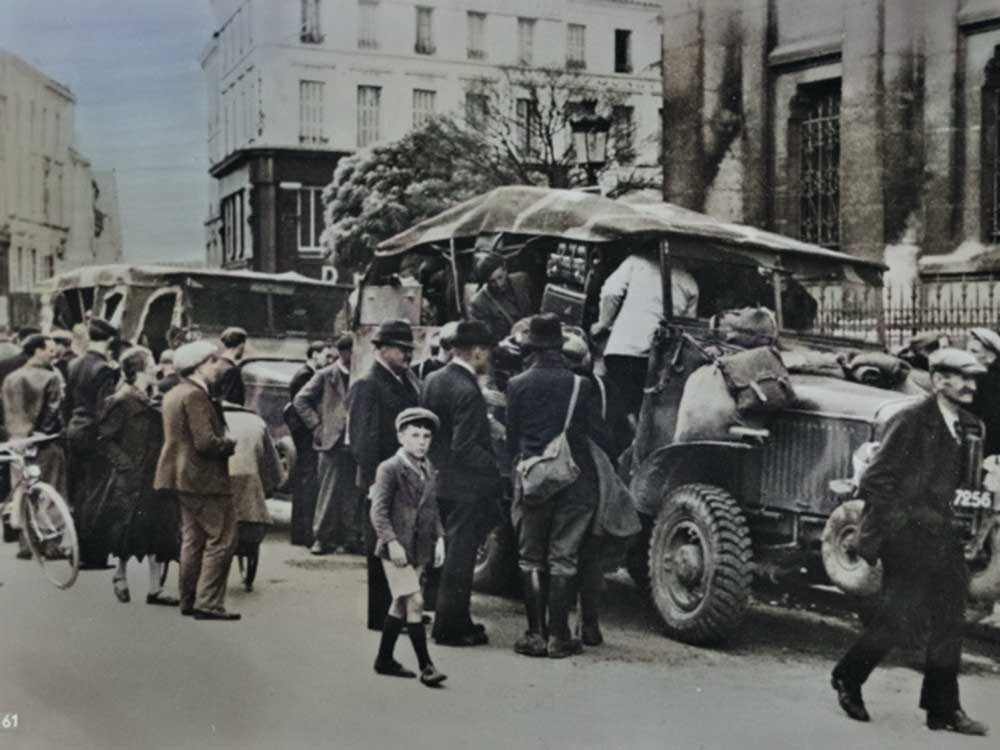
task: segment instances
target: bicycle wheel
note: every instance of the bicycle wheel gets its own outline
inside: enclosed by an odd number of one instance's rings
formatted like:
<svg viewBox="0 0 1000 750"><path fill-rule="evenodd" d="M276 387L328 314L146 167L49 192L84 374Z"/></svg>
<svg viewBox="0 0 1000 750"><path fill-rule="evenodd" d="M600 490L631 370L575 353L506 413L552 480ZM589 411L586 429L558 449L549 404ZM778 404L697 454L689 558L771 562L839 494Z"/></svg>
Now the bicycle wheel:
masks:
<svg viewBox="0 0 1000 750"><path fill-rule="evenodd" d="M22 528L29 548L50 582L62 590L70 587L76 580L79 568L79 548L77 535L70 510L64 499L51 485L40 482L25 490L21 505Z"/></svg>

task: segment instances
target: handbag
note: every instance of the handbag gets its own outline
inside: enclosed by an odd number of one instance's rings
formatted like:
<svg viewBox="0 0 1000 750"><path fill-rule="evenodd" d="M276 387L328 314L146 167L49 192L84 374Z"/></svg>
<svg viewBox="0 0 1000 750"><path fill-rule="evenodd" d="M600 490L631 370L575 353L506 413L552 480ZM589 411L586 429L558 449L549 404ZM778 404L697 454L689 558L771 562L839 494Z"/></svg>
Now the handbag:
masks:
<svg viewBox="0 0 1000 750"><path fill-rule="evenodd" d="M574 375L574 385L563 429L560 434L548 443L541 455L520 460L515 467L520 484L522 501L528 505L540 505L561 490L572 484L579 478L580 470L573 458L567 436L567 432L573 417L580 390L582 378Z"/></svg>

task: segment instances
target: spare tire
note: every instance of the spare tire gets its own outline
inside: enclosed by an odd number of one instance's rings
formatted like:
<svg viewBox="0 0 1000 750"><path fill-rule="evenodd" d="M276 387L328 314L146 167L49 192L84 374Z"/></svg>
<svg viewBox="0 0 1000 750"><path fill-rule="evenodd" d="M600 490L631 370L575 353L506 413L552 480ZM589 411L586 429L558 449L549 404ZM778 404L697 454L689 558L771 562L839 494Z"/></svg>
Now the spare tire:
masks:
<svg viewBox="0 0 1000 750"><path fill-rule="evenodd" d="M861 596L869 596L879 592L882 584L882 567L880 563L873 567L858 555L855 548L864 501L859 499L853 499L845 502L836 508L827 521L822 534L822 558L825 570L832 583L846 593Z"/></svg>

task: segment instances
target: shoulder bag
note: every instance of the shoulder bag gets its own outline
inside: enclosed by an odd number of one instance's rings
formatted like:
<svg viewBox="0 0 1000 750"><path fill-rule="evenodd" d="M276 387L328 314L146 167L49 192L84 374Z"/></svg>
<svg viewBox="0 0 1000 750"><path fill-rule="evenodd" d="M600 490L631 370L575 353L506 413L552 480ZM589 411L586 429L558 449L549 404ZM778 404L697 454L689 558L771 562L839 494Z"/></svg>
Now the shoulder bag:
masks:
<svg viewBox="0 0 1000 750"><path fill-rule="evenodd" d="M563 429L561 433L547 444L542 454L518 461L516 471L520 482L522 501L528 505L540 505L561 490L574 483L579 477L580 471L572 456L567 436L567 431L572 421L581 386L582 378L574 375L574 385Z"/></svg>

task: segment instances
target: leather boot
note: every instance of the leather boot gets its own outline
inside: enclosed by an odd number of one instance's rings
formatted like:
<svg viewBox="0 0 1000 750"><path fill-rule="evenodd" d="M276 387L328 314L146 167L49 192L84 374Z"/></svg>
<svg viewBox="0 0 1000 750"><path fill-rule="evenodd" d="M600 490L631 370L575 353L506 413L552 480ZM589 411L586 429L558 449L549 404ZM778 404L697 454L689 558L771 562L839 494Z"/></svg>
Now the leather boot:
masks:
<svg viewBox="0 0 1000 750"><path fill-rule="evenodd" d="M589 560L584 563L579 572L580 580L579 592L580 610L579 635L584 646L600 646L604 641L599 624L599 614L603 582L603 571L602 571L599 557L595 560Z"/></svg>
<svg viewBox="0 0 1000 750"><path fill-rule="evenodd" d="M563 658L581 653L583 649L580 640L572 637L568 624L569 611L575 604L576 598L575 577L552 575L549 580L549 635L547 649L549 658Z"/></svg>
<svg viewBox="0 0 1000 750"><path fill-rule="evenodd" d="M522 637L515 643L514 650L518 653L529 656L542 657L547 655L547 649L545 637L546 631L546 602L544 581L545 577L541 571L521 571L525 607L528 624L528 629Z"/></svg>

